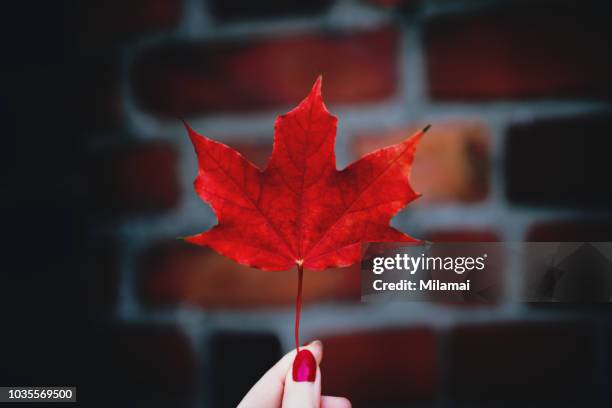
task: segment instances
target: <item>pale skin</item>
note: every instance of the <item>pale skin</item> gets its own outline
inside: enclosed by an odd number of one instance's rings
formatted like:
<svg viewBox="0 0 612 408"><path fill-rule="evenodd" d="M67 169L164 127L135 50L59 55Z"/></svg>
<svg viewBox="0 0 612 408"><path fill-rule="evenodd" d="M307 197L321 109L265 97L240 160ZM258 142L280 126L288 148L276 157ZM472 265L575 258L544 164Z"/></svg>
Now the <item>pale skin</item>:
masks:
<svg viewBox="0 0 612 408"><path fill-rule="evenodd" d="M321 396L321 372L319 366L323 356L323 344L319 341L314 341L299 349L309 349L315 358L317 365L316 377L314 382L294 382L292 374L292 366L296 353L295 349L288 353L263 375L259 381L254 385L239 404L237 408L351 408L351 404L348 399L342 397L328 396Z"/></svg>

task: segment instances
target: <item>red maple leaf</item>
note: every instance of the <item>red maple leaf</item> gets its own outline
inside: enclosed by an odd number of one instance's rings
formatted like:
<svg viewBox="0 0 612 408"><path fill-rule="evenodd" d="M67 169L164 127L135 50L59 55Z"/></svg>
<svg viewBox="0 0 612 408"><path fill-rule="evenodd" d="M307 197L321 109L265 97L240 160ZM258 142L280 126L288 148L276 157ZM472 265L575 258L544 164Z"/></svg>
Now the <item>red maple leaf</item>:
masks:
<svg viewBox="0 0 612 408"><path fill-rule="evenodd" d="M321 270L330 267L345 267L359 261L361 254L361 244L365 242L417 242L417 240L389 226L390 219L408 203L420 196L411 187L408 179L417 143L428 126L401 143L372 152L342 170L337 170L334 149L337 124L337 119L327 111L321 96L321 77L319 77L308 96L295 108L287 114L279 116L275 122L273 151L266 168L262 171L229 146L199 135L185 123L198 157L199 171L194 183L195 190L203 200L211 205L218 219L218 224L208 231L184 239L189 242L209 247L241 264L269 271L287 270L297 265L299 274L296 316L296 341L298 345L298 328L303 268Z"/></svg>
<svg viewBox="0 0 612 408"><path fill-rule="evenodd" d="M389 226L390 219L408 203L421 196L411 188L408 179L417 143L427 127L401 143L372 152L342 170L337 170L334 149L337 119L327 111L321 96L321 79L319 76L308 96L292 111L278 117L275 124L273 152L265 170L259 169L231 147L199 135L185 123L198 157L199 171L194 183L195 190L203 200L211 205L218 219L218 224L206 232L185 238L188 242L209 247L241 264L269 271L287 270L297 265L317 270L333 267L344 267L359 261L362 242L413 242L417 240Z"/></svg>

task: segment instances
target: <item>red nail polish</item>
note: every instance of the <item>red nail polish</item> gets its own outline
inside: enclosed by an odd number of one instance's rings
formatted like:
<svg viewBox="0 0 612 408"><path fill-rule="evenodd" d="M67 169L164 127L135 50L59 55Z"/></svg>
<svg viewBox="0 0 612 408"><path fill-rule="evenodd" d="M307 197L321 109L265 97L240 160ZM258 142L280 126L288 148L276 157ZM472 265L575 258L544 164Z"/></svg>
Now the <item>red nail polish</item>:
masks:
<svg viewBox="0 0 612 408"><path fill-rule="evenodd" d="M293 372L293 380L296 382L313 382L315 381L317 365L315 359L313 355L310 351L306 349L301 349L298 353L294 360L292 374Z"/></svg>

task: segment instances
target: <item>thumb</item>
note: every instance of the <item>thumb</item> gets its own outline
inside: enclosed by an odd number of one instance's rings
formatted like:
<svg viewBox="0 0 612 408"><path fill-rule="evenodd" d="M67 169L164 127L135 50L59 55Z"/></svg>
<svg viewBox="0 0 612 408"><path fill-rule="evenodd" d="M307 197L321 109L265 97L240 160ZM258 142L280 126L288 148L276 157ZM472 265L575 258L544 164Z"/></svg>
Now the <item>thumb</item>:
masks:
<svg viewBox="0 0 612 408"><path fill-rule="evenodd" d="M303 348L296 354L291 370L289 370L286 376L282 407L285 408L319 408L321 396L321 373L314 356L310 350Z"/></svg>

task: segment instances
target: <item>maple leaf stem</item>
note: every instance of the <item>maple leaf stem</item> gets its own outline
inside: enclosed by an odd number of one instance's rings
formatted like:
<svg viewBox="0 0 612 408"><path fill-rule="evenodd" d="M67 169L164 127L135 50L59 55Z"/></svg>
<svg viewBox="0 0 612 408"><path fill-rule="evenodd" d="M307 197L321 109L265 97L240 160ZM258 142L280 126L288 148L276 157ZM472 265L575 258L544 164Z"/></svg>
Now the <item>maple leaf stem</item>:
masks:
<svg viewBox="0 0 612 408"><path fill-rule="evenodd" d="M301 309L302 297L303 268L303 264L297 264L298 279L297 294L296 301L295 324L295 338L296 348L299 353L299 330Z"/></svg>

